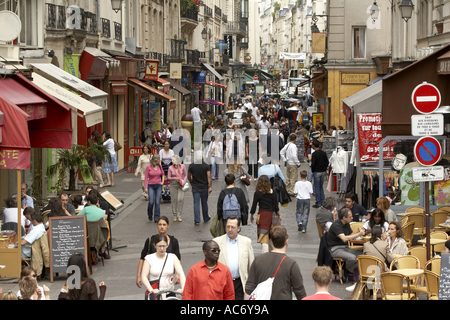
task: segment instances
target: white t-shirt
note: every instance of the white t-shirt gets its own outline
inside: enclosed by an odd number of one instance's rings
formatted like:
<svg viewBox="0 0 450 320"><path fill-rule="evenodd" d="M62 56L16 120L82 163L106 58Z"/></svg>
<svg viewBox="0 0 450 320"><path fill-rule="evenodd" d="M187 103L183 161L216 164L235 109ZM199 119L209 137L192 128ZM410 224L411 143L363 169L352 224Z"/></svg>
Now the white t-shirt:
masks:
<svg viewBox="0 0 450 320"><path fill-rule="evenodd" d="M34 226L33 230L26 235L23 239L27 241L30 246L37 240L46 233L45 227L43 223L41 223L35 226ZM31 257L31 248L26 246L22 246L22 254L28 257Z"/></svg>
<svg viewBox="0 0 450 320"><path fill-rule="evenodd" d="M261 121L259 122L260 134L266 134L267 136L268 132L269 127L270 129L270 125L269 121L265 120L266 121Z"/></svg>
<svg viewBox="0 0 450 320"><path fill-rule="evenodd" d="M379 225L374 225L376 226L380 226L382 229L382 233L384 233L388 230L389 224L388 222L385 222L383 226ZM369 225L369 221L371 220L368 220L364 223L363 228L366 230L370 229Z"/></svg>
<svg viewBox="0 0 450 320"><path fill-rule="evenodd" d="M116 154L114 147L114 140L111 138L107 139L104 143L103 141L103 146L107 147L106 148L110 154L111 155L112 155Z"/></svg>
<svg viewBox="0 0 450 320"><path fill-rule="evenodd" d="M307 181L300 181L302 180L295 182L294 190L294 194L296 194L296 198L301 200L310 199L310 194L314 193L313 192L313 190L311 182Z"/></svg>
<svg viewBox="0 0 450 320"><path fill-rule="evenodd" d="M174 259L177 257L171 253L166 253L167 259L164 267L164 271L161 273L166 257L160 259L156 256L156 252L152 254L148 255L144 258L150 265L150 269L149 282L157 280L161 277L159 285L159 290L168 290L173 289L174 283Z"/></svg>
<svg viewBox="0 0 450 320"><path fill-rule="evenodd" d="M6 223L10 222L17 223L18 221L18 212L17 208L5 208L3 211L3 224ZM21 217L21 224L24 229L26 225L30 225L31 222L23 215L23 209L21 209L22 216Z"/></svg>
<svg viewBox="0 0 450 320"><path fill-rule="evenodd" d="M193 118L193 122L200 122L201 120L200 114L202 114L202 112L199 108L195 107L192 109L191 110L191 115Z"/></svg>

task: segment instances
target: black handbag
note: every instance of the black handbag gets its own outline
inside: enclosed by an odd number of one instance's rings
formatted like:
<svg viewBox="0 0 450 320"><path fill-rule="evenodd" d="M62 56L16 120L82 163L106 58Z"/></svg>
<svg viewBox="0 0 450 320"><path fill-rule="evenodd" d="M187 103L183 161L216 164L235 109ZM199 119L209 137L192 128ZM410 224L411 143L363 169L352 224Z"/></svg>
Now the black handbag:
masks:
<svg viewBox="0 0 450 320"><path fill-rule="evenodd" d="M271 178L271 183L273 191L277 196L278 202L282 205L286 205L292 201L288 193L287 192L285 184L281 178L276 173L275 177Z"/></svg>

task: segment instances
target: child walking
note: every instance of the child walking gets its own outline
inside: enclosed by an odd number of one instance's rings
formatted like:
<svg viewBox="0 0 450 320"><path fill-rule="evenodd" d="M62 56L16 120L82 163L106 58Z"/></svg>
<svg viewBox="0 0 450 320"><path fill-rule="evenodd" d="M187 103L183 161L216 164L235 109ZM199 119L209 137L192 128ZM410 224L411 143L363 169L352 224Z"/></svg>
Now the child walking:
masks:
<svg viewBox="0 0 450 320"><path fill-rule="evenodd" d="M309 217L310 209L310 196L313 192L313 188L311 182L307 181L307 175L308 175L306 170L302 170L300 173L301 180L296 182L294 188L294 194L296 194L297 201L296 208L296 218L298 225L298 231L301 231L302 233L306 233L307 225Z"/></svg>

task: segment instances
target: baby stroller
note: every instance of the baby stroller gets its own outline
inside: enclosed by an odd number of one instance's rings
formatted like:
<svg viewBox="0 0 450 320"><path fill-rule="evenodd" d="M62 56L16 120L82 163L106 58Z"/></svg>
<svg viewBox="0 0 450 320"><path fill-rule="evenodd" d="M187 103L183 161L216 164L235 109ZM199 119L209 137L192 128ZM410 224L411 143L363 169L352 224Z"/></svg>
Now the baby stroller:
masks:
<svg viewBox="0 0 450 320"><path fill-rule="evenodd" d="M171 198L169 186L170 183L168 179L168 169L172 163L168 164L161 163L164 172L165 178L165 180L164 185L162 189L162 201L165 202L171 202Z"/></svg>
<svg viewBox="0 0 450 320"><path fill-rule="evenodd" d="M168 290L164 290L155 295L155 300L182 300L182 293L176 292L178 291Z"/></svg>

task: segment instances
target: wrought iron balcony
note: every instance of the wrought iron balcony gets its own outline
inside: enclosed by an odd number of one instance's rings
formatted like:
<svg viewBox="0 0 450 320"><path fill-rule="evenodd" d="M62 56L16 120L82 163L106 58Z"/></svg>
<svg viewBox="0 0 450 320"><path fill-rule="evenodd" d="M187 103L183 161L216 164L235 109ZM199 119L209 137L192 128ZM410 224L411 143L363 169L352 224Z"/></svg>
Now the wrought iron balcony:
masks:
<svg viewBox="0 0 450 320"><path fill-rule="evenodd" d="M102 26L102 36L106 38L111 38L111 30L110 21L109 19L101 18Z"/></svg>
<svg viewBox="0 0 450 320"><path fill-rule="evenodd" d="M196 66L200 65L200 58L202 53L204 54L204 53L197 50L192 50L186 49L185 52L185 64L188 65L192 66Z"/></svg>
<svg viewBox="0 0 450 320"><path fill-rule="evenodd" d="M206 5L204 7L204 13L205 17L207 15L211 17L212 17L213 12L212 8L211 8Z"/></svg>
<svg viewBox="0 0 450 320"><path fill-rule="evenodd" d="M247 24L241 21L232 21L227 23L227 32L232 33L239 34L243 36L247 35Z"/></svg>
<svg viewBox="0 0 450 320"><path fill-rule="evenodd" d="M56 30L64 30L68 29L66 24L67 22L66 14L67 8L64 6L46 3L46 27L47 31ZM97 15L91 12L85 11L81 11L81 21L79 30L83 30L90 34L97 34Z"/></svg>
<svg viewBox="0 0 450 320"><path fill-rule="evenodd" d="M218 15L220 18L222 15L222 11L219 7L215 5L214 8L215 15Z"/></svg>
<svg viewBox="0 0 450 320"><path fill-rule="evenodd" d="M189 19L198 22L198 13L193 9L187 9L181 12L181 19L186 18L184 19Z"/></svg>

